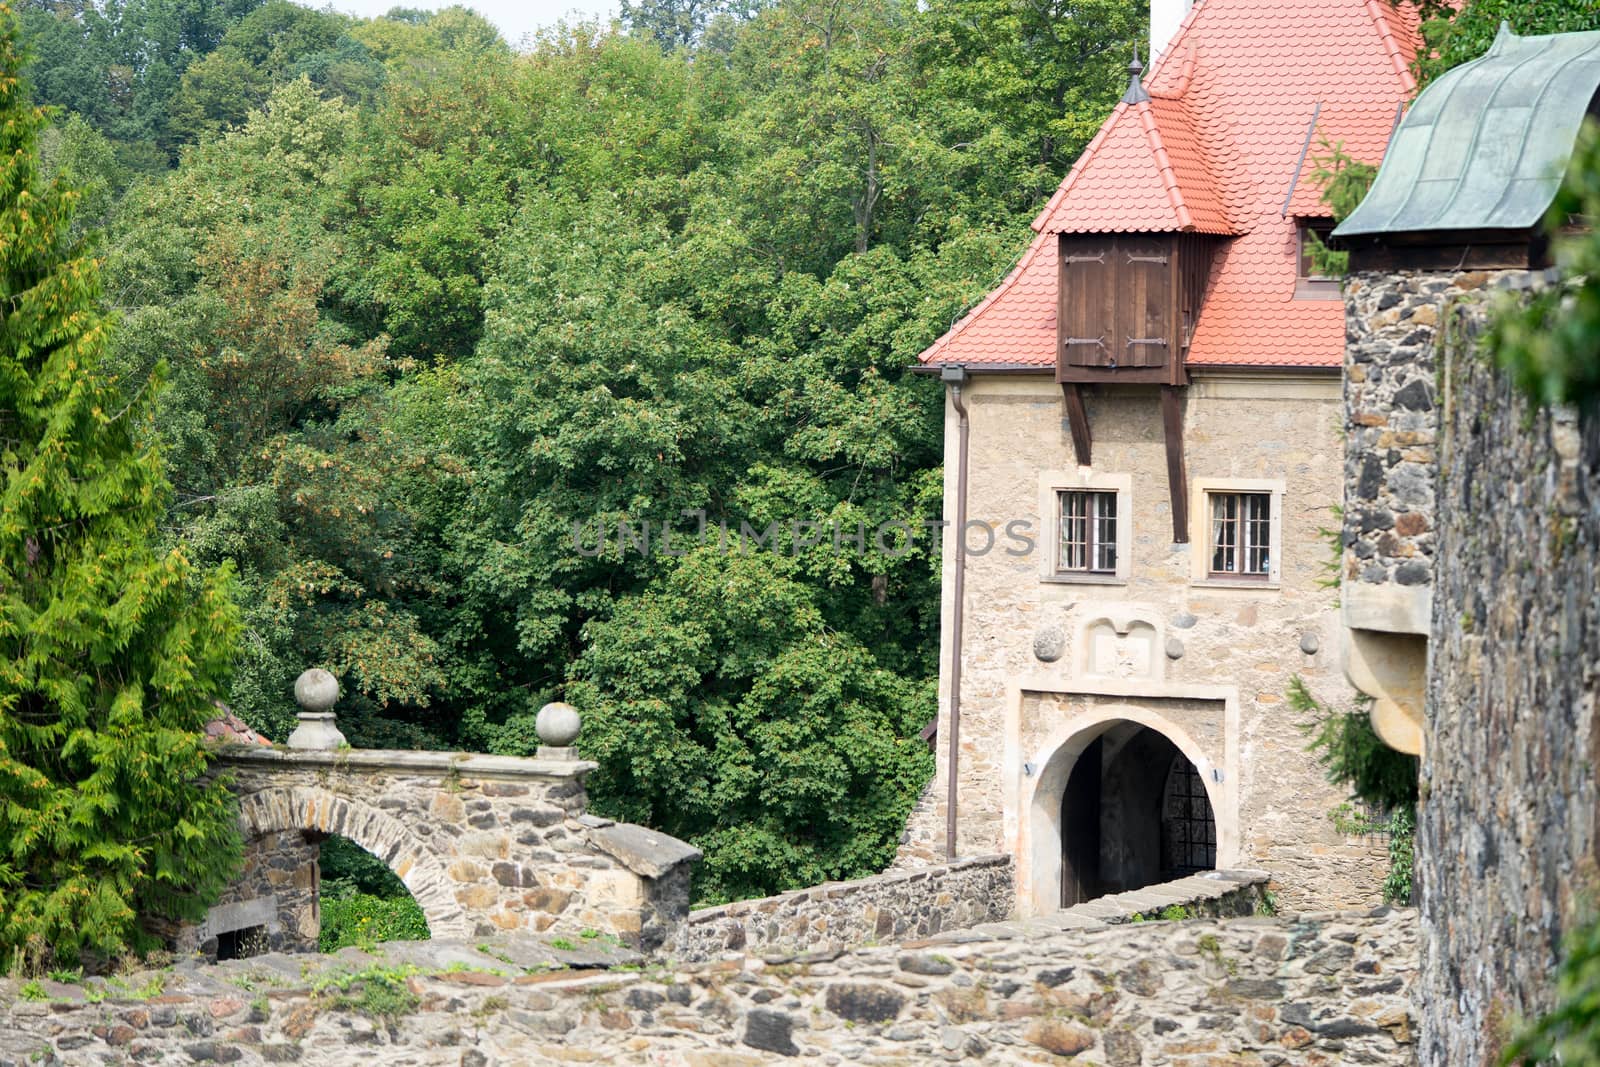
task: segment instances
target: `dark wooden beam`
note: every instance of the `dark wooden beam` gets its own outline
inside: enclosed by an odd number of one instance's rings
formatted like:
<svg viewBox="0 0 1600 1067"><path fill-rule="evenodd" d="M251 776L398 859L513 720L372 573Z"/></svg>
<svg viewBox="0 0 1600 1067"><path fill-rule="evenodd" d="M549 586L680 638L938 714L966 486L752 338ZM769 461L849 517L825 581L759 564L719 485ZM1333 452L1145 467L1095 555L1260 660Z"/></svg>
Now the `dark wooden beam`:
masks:
<svg viewBox="0 0 1600 1067"><path fill-rule="evenodd" d="M1090 427L1081 391L1081 386L1076 383L1063 383L1062 386L1076 460L1080 466L1091 466L1092 441Z"/></svg>
<svg viewBox="0 0 1600 1067"><path fill-rule="evenodd" d="M1347 239L1343 244L1350 252L1351 273L1367 271L1426 270L1449 271L1502 269L1539 269L1549 264L1548 240L1541 231L1483 230L1479 231L1454 231L1438 234L1405 234L1385 235L1382 239L1359 237Z"/></svg>
<svg viewBox="0 0 1600 1067"><path fill-rule="evenodd" d="M1165 386L1161 389L1161 409L1165 441L1174 539L1174 543L1189 543L1188 498L1186 467L1183 444L1182 409L1179 387Z"/></svg>
<svg viewBox="0 0 1600 1067"><path fill-rule="evenodd" d="M1171 372L1166 365L1155 367L1083 367L1070 365L1058 368L1057 381L1063 384L1070 382L1085 384L1170 384Z"/></svg>

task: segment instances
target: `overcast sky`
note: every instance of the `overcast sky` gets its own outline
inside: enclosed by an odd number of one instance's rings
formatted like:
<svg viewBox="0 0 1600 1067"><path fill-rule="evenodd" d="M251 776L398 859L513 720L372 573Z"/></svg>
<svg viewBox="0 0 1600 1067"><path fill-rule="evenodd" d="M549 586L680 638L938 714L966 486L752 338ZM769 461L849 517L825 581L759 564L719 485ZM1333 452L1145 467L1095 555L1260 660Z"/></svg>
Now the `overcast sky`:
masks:
<svg viewBox="0 0 1600 1067"><path fill-rule="evenodd" d="M464 4L494 22L508 41L515 45L523 35L553 23L575 11L582 17L609 17L615 14L616 4L611 0L467 0ZM442 3L431 0L332 0L331 6L337 10L368 17L381 15L396 6L430 9L452 6L451 2ZM313 0L299 0L309 6L322 6Z"/></svg>

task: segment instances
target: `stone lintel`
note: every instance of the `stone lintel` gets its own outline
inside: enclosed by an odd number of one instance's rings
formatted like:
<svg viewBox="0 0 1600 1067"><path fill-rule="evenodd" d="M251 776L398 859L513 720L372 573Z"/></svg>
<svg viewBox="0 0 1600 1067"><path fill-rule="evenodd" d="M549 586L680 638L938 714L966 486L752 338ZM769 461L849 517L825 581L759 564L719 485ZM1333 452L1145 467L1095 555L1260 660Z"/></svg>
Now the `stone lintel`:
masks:
<svg viewBox="0 0 1600 1067"><path fill-rule="evenodd" d="M585 760L549 760L429 751L352 749L336 750L290 750L260 746L226 745L216 749L216 759L225 765L284 771L296 769L371 772L430 773L441 777L456 776L484 780L515 781L580 779L597 768L597 763Z"/></svg>
<svg viewBox="0 0 1600 1067"><path fill-rule="evenodd" d="M683 863L698 861L703 855L700 850L674 837L633 824L619 823L590 830L588 837L590 842L634 873L647 878L658 879Z"/></svg>
<svg viewBox="0 0 1600 1067"><path fill-rule="evenodd" d="M268 926L278 923L278 902L275 896L269 895L243 901L215 906L209 909L206 918L197 929L197 941L204 941L211 937L257 926Z"/></svg>
<svg viewBox="0 0 1600 1067"><path fill-rule="evenodd" d="M1404 586L1392 583L1378 584L1347 580L1341 583L1340 596L1342 619L1345 626L1353 629L1427 636L1430 632L1432 593L1431 585Z"/></svg>

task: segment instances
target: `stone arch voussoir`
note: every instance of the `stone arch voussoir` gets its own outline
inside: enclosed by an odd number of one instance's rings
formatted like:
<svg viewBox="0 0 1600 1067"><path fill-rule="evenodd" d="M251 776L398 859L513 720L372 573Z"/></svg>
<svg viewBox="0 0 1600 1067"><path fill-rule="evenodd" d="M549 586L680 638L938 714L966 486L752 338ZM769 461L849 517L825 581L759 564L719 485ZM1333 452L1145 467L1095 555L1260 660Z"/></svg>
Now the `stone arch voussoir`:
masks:
<svg viewBox="0 0 1600 1067"><path fill-rule="evenodd" d="M402 880L423 912L433 938L470 936L472 927L456 898L443 863L401 821L371 805L320 788L277 787L250 794L240 799L240 825L246 839L267 834L295 830L342 835L383 861Z"/></svg>

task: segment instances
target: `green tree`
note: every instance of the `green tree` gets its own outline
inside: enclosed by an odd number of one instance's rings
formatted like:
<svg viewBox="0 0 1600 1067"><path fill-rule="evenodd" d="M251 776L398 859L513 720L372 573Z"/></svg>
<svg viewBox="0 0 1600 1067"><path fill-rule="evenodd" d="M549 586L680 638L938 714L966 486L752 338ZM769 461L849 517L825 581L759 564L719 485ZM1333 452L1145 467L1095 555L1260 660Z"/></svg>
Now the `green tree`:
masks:
<svg viewBox="0 0 1600 1067"><path fill-rule="evenodd" d="M234 872L238 845L231 798L221 782L210 779L201 730L226 682L237 624L218 575L196 570L180 547L161 552L154 546L168 491L157 455L138 447L136 426L148 411L148 395L125 399L100 367L111 324L98 311L98 264L69 238L73 192L38 180L37 144L44 113L25 102L16 15L0 4L0 388L4 432L0 522L0 950L35 957L114 953L146 942L140 917L196 917Z"/></svg>
<svg viewBox="0 0 1600 1067"><path fill-rule="evenodd" d="M928 72L920 107L940 113L947 143L958 147L965 164L959 180L979 199L1011 211L1029 212L1051 194L1127 86L1129 63L1148 36L1148 5L1128 0L928 0L918 21L916 47L920 65Z"/></svg>
<svg viewBox="0 0 1600 1067"><path fill-rule="evenodd" d="M915 734L930 713L931 693L885 669L852 637L827 631L814 586L799 580L795 563L766 552L724 554L709 546L689 554L646 593L623 600L607 620L590 623L568 695L589 711L583 747L603 763L593 787L602 808L694 841L707 855L696 884L697 900L716 902L878 872L892 859L895 839L931 770L931 755Z"/></svg>
<svg viewBox="0 0 1600 1067"><path fill-rule="evenodd" d="M1600 7L1590 0L1469 0L1459 5L1441 0L1423 0L1419 5L1423 19L1421 27L1426 46L1419 54L1413 66L1420 84L1424 86L1448 70L1481 55L1489 49L1503 21L1519 34L1532 35L1600 29Z"/></svg>
<svg viewBox="0 0 1600 1067"><path fill-rule="evenodd" d="M402 732L372 719L385 705L424 707L439 684L435 642L420 630L407 596L425 600L432 580L411 568L405 546L410 521L396 484L420 463L415 451L388 431L388 378L405 369L390 358L383 337L365 337L327 311L329 276L344 247L330 220L348 173L347 155L357 143L358 116L339 99L324 99L303 79L283 85L243 127L195 149L166 181L131 196L110 266L130 323L115 351L115 364L126 381L142 383L162 360L169 364L172 387L159 401L156 426L168 446L170 476L177 490L171 518L203 562L231 561L237 568L246 631L229 704L270 736L282 739L294 720L286 696L294 676L310 664L324 664L342 676L348 695L340 710L352 740L369 745L440 745L439 733Z"/></svg>
<svg viewBox="0 0 1600 1067"><path fill-rule="evenodd" d="M84 118L115 145L121 163L134 169L155 172L168 166L176 145L170 126L170 103L189 67L217 47L227 30L261 2L255 0L25 0L17 7L35 60L31 75L40 102L63 106Z"/></svg>
<svg viewBox="0 0 1600 1067"><path fill-rule="evenodd" d="M353 73L349 66L369 59L363 46L345 38L350 19L328 12L314 11L285 0L268 0L230 27L213 52L186 69L180 85L171 98L169 124L176 140L191 143L244 123L249 114L263 106L275 86L313 72L325 78L331 74L354 84L354 92L370 87L381 75L374 60L369 62L373 70L364 76Z"/></svg>
<svg viewBox="0 0 1600 1067"><path fill-rule="evenodd" d="M621 0L619 16L632 35L651 40L668 52L678 48L690 49L699 44L713 21L720 19L731 22L747 20L769 5L763 0L642 0L638 3Z"/></svg>

